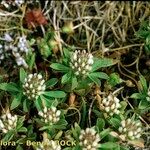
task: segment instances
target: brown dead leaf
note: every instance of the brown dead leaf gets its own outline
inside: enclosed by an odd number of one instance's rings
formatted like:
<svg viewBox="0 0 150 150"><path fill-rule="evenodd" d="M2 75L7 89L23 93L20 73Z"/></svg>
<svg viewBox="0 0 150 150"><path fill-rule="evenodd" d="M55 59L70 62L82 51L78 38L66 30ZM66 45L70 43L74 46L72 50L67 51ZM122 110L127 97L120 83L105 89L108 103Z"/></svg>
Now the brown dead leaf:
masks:
<svg viewBox="0 0 150 150"><path fill-rule="evenodd" d="M144 142L141 138L140 140L129 141L128 143L133 145L137 147L144 148Z"/></svg>
<svg viewBox="0 0 150 150"><path fill-rule="evenodd" d="M71 93L69 99L69 106L74 106L75 104L76 95L73 93Z"/></svg>
<svg viewBox="0 0 150 150"><path fill-rule="evenodd" d="M36 9L38 8L34 8L33 10L28 9L25 15L25 23L27 24L28 28L36 28L38 26L42 25L46 25L47 23L47 21L44 15L43 14L41 9L40 8Z"/></svg>
<svg viewBox="0 0 150 150"><path fill-rule="evenodd" d="M111 131L110 134L111 135L114 137L119 138L119 136L117 132Z"/></svg>

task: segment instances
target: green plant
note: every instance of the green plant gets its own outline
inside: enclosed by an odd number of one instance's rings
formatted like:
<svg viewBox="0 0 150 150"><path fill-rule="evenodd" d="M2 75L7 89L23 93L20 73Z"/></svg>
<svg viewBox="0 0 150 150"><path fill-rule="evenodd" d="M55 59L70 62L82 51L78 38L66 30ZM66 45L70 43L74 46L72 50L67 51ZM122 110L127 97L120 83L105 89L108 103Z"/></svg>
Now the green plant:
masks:
<svg viewBox="0 0 150 150"><path fill-rule="evenodd" d="M56 132L58 129L61 130L66 128L67 123L65 119L63 111L57 110L56 107L52 106L51 108L44 107L44 109L38 113L41 118L42 119L36 119L36 120L42 127L38 130L44 131L42 130L47 130L49 132L53 134L54 133L58 133Z"/></svg>
<svg viewBox="0 0 150 150"><path fill-rule="evenodd" d="M100 86L101 80L102 79L107 79L109 78L107 74L103 72L100 72L99 69L102 68L110 66L114 64L114 62L112 59L104 58L94 58L92 54L91 53L87 53L85 50L81 51L77 51L77 50L74 52L67 51L69 50L65 48L64 51L64 56L60 63L53 63L49 66L53 69L60 72L64 73L64 74L61 79L61 83L63 84L67 84L70 88L66 89L70 91L77 89L83 89L87 87L91 84L94 83Z"/></svg>
<svg viewBox="0 0 150 150"><path fill-rule="evenodd" d="M136 32L137 37L141 38L143 41L145 45L144 46L147 53L148 54L150 54L150 26L149 21L145 21L141 22L139 30Z"/></svg>
<svg viewBox="0 0 150 150"><path fill-rule="evenodd" d="M92 128L87 128L84 130L83 131L77 123L75 123L74 128L73 126L70 135L71 133L72 137L76 140L76 146L71 149L76 150L82 150L84 148L88 149L92 149L93 148L95 150L97 149L102 150L106 150L110 149L114 150L118 150L124 147L120 145L115 141L117 140L114 140L113 136L110 135L112 129L109 128L105 129L104 130L105 124L103 120L99 118L97 121L96 126L90 127ZM109 138L109 142L103 142L107 140L108 140ZM72 150L68 148L67 148L64 150Z"/></svg>
<svg viewBox="0 0 150 150"><path fill-rule="evenodd" d="M0 110L0 149L10 150L11 149L22 150L24 149L45 150L145 150L149 149L150 121L149 117L150 105L149 63L150 45L150 27L148 19L149 15L149 2L133 1L124 2L100 1L65 1L19 0L3 0L0 3Z"/></svg>
<svg viewBox="0 0 150 150"><path fill-rule="evenodd" d="M146 79L145 80L144 76L140 76L139 87L139 93L134 93L129 97L132 98L138 101L138 109L139 109L141 113L145 113L144 112L149 110L150 108L150 100L149 87L148 87Z"/></svg>
<svg viewBox="0 0 150 150"><path fill-rule="evenodd" d="M5 142L8 142L16 138L17 138L17 137L19 133L23 133L27 132L27 128L23 127L23 123L25 119L25 116L12 115L8 110L7 112L3 114L0 118L1 118L0 121L0 130L2 131L3 135L2 139L4 143Z"/></svg>
<svg viewBox="0 0 150 150"><path fill-rule="evenodd" d="M0 83L0 89L6 91L10 92L13 98L11 104L11 110L14 109L20 105L22 106L24 111L27 112L28 112L32 103L34 103L34 104L39 111L43 106L51 105L54 102L55 98L63 98L67 95L62 91L45 91L45 89L49 87L53 87L57 82L57 79L55 78L51 79L46 82L44 81L46 80L42 80L42 76L39 74L31 74L27 76L27 74L23 68L21 68L20 71L20 79L19 83L12 83L14 82L8 83Z"/></svg>

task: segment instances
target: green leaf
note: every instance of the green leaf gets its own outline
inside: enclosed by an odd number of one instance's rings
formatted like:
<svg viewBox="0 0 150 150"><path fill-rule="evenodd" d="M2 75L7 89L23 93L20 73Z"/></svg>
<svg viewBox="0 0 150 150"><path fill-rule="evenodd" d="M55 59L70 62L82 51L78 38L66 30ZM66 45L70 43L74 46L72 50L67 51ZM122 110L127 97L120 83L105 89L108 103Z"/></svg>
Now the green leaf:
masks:
<svg viewBox="0 0 150 150"><path fill-rule="evenodd" d="M33 67L34 67L35 61L35 53L32 53L31 57L30 58L30 62L29 60L28 64L31 71Z"/></svg>
<svg viewBox="0 0 150 150"><path fill-rule="evenodd" d="M81 130L81 129L77 122L76 121L74 125L77 132L80 132Z"/></svg>
<svg viewBox="0 0 150 150"><path fill-rule="evenodd" d="M116 85L121 83L123 81L117 73L111 73L109 77L108 83L112 86L116 86Z"/></svg>
<svg viewBox="0 0 150 150"><path fill-rule="evenodd" d="M23 150L23 149L19 144L16 148L16 150Z"/></svg>
<svg viewBox="0 0 150 150"><path fill-rule="evenodd" d="M127 102L123 101L120 102L121 107L120 110L121 112L125 111L125 109L127 106L128 105Z"/></svg>
<svg viewBox="0 0 150 150"><path fill-rule="evenodd" d="M40 39L36 42L38 42L38 46L41 54L44 58L46 58L50 56L52 52L51 53L51 48L48 44L46 40L43 38L41 39Z"/></svg>
<svg viewBox="0 0 150 150"><path fill-rule="evenodd" d="M120 150L131 150L127 147L125 147L121 145Z"/></svg>
<svg viewBox="0 0 150 150"><path fill-rule="evenodd" d="M96 124L97 129L98 127L98 131L102 131L104 129L105 125L105 123L104 119L100 118L98 118Z"/></svg>
<svg viewBox="0 0 150 150"><path fill-rule="evenodd" d="M57 63L52 63L50 66L51 68L56 70L59 71L64 72L68 72L70 68L61 64Z"/></svg>
<svg viewBox="0 0 150 150"><path fill-rule="evenodd" d="M67 48L63 48L64 57L66 58L70 58L70 53L68 49Z"/></svg>
<svg viewBox="0 0 150 150"><path fill-rule="evenodd" d="M42 95L40 95L41 102L46 106L48 107L52 105L55 100L55 98L49 97ZM37 103L36 106L39 110L41 109L39 108L43 106L39 104L41 103Z"/></svg>
<svg viewBox="0 0 150 150"><path fill-rule="evenodd" d="M63 131L58 131L58 132L55 137L55 141L56 140L60 139L63 135Z"/></svg>
<svg viewBox="0 0 150 150"><path fill-rule="evenodd" d="M68 123L67 122L65 119L60 119L57 123L56 125L55 123L53 127L56 129L60 129L58 130L65 129Z"/></svg>
<svg viewBox="0 0 150 150"><path fill-rule="evenodd" d="M111 149L110 150L113 148L119 147L118 146L118 144L116 143L110 142L105 143L101 144L100 148L102 148L107 150Z"/></svg>
<svg viewBox="0 0 150 150"><path fill-rule="evenodd" d="M31 46L35 44L36 44L36 40L33 38L28 41L30 46Z"/></svg>
<svg viewBox="0 0 150 150"><path fill-rule="evenodd" d="M93 72L103 67L106 67L114 65L115 63L113 59L105 58L98 58L100 59L96 58L94 60L94 64L93 64L91 72Z"/></svg>
<svg viewBox="0 0 150 150"><path fill-rule="evenodd" d="M8 142L12 140L10 139L12 139L14 135L14 131L12 130L8 131L7 133L2 140L4 141L2 142Z"/></svg>
<svg viewBox="0 0 150 150"><path fill-rule="evenodd" d="M35 54L32 49L29 49L29 51L27 55L26 56L26 61L30 70L32 70L34 66L35 62Z"/></svg>
<svg viewBox="0 0 150 150"><path fill-rule="evenodd" d="M72 90L74 90L78 85L77 79L75 75L74 77L72 77L71 91Z"/></svg>
<svg viewBox="0 0 150 150"><path fill-rule="evenodd" d="M140 82L144 92L147 93L148 88L147 85L146 78L145 80L144 76L141 75L140 78Z"/></svg>
<svg viewBox="0 0 150 150"><path fill-rule="evenodd" d="M79 136L74 128L72 127L71 131L72 130L73 137L76 139L78 139Z"/></svg>
<svg viewBox="0 0 150 150"><path fill-rule="evenodd" d="M13 98L10 109L12 110L19 106L21 102L22 98L22 93L17 94L14 98Z"/></svg>
<svg viewBox="0 0 150 150"><path fill-rule="evenodd" d="M138 108L142 110L145 109L146 110L149 106L150 108L150 103L149 102L145 100L141 100L139 104Z"/></svg>
<svg viewBox="0 0 150 150"><path fill-rule="evenodd" d="M66 95L66 93L62 91L46 91L42 94L49 97L60 98L64 98Z"/></svg>
<svg viewBox="0 0 150 150"><path fill-rule="evenodd" d="M79 135L81 131L81 129L79 125L75 122L74 126L76 127L71 127L71 130L74 138L77 140L79 139Z"/></svg>
<svg viewBox="0 0 150 150"><path fill-rule="evenodd" d="M27 128L23 127L22 126L19 130L18 128L18 132L27 132Z"/></svg>
<svg viewBox="0 0 150 150"><path fill-rule="evenodd" d="M82 150L81 146L79 144L75 144L77 145L72 149L75 150Z"/></svg>
<svg viewBox="0 0 150 150"><path fill-rule="evenodd" d="M46 126L44 126L39 129L40 131L47 130L47 129L50 130L52 126L48 125Z"/></svg>
<svg viewBox="0 0 150 150"><path fill-rule="evenodd" d="M29 125L27 128L28 132L27 131L27 136L31 136L35 133L33 132L34 128L33 125Z"/></svg>
<svg viewBox="0 0 150 150"><path fill-rule="evenodd" d="M19 92L21 90L18 89L16 84L14 83L1 83L0 85L0 89L5 91L14 92Z"/></svg>
<svg viewBox="0 0 150 150"><path fill-rule="evenodd" d="M130 97L130 98L137 99L142 99L146 97L140 93L133 93Z"/></svg>
<svg viewBox="0 0 150 150"><path fill-rule="evenodd" d="M24 119L25 121L25 116L21 116L21 118L20 116L17 122L17 130L19 130L23 125Z"/></svg>
<svg viewBox="0 0 150 150"><path fill-rule="evenodd" d="M120 120L116 118L111 118L109 121L111 125L117 129L119 128L120 124Z"/></svg>
<svg viewBox="0 0 150 150"><path fill-rule="evenodd" d="M96 77L102 79L109 79L109 77L106 73L102 72L92 72L94 73L90 73L90 76Z"/></svg>
<svg viewBox="0 0 150 150"><path fill-rule="evenodd" d="M43 105L42 104L42 100L41 96L43 95L41 95L34 101L36 102L34 102L37 109L39 112L41 110Z"/></svg>
<svg viewBox="0 0 150 150"><path fill-rule="evenodd" d="M53 78L49 80L46 82L46 87L49 88L47 87L52 87L57 84L58 80L57 78Z"/></svg>
<svg viewBox="0 0 150 150"><path fill-rule="evenodd" d="M109 134L111 130L109 128L104 130L99 134L101 138L102 139Z"/></svg>
<svg viewBox="0 0 150 150"><path fill-rule="evenodd" d="M29 100L25 99L23 102L23 111L28 112L30 107L31 102L30 104Z"/></svg>
<svg viewBox="0 0 150 150"><path fill-rule="evenodd" d="M99 86L100 86L101 82L100 81L97 77L93 76L90 74L88 74L88 76L91 80L92 81Z"/></svg>
<svg viewBox="0 0 150 150"><path fill-rule="evenodd" d="M67 83L70 79L71 77L71 72L70 72L66 73L66 74L62 76L61 83L63 84Z"/></svg>
<svg viewBox="0 0 150 150"><path fill-rule="evenodd" d="M20 82L24 83L24 79L26 78L27 74L23 68L20 68Z"/></svg>

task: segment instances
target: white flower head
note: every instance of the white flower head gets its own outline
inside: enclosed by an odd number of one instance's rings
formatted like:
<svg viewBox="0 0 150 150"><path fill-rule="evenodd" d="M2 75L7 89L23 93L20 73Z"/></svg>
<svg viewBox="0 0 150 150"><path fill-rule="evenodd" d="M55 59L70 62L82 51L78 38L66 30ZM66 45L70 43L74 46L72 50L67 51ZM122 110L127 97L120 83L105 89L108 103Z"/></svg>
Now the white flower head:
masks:
<svg viewBox="0 0 150 150"><path fill-rule="evenodd" d="M76 50L73 54L71 58L71 60L70 67L71 67L73 71L76 76L84 76L86 75L91 71L93 63L94 63L93 56L91 53L86 53L86 51L84 50L80 51L82 50Z"/></svg>
<svg viewBox="0 0 150 150"><path fill-rule="evenodd" d="M112 94L114 93L110 93L109 95L104 97L102 100L101 104L100 105L100 109L106 112L108 115L113 116L115 114L119 114L120 113L119 108L121 107L120 102L120 101L117 97Z"/></svg>
<svg viewBox="0 0 150 150"><path fill-rule="evenodd" d="M7 112L1 116L0 119L0 131L1 129L3 133L7 133L8 131L16 128L17 121L18 119L17 115L14 115L14 117L11 113Z"/></svg>
<svg viewBox="0 0 150 150"><path fill-rule="evenodd" d="M81 130L81 132L79 138L80 140L79 145L84 149L89 150L94 149L92 150L97 150L97 149L100 145L99 146L100 138L100 137L98 133L97 134L94 128L86 128L85 130Z"/></svg>
<svg viewBox="0 0 150 150"><path fill-rule="evenodd" d="M38 150L61 150L61 146L59 145L57 141L46 139L44 139L43 142L43 144L39 144L37 148L35 149Z"/></svg>
<svg viewBox="0 0 150 150"><path fill-rule="evenodd" d="M141 123L139 121L135 121L130 119L125 119L127 120L122 120L121 123L121 127L120 125L119 130L120 134L125 136L125 140L130 140L139 139L142 133Z"/></svg>
<svg viewBox="0 0 150 150"><path fill-rule="evenodd" d="M28 47L29 47L25 36L21 36L23 37L19 37L18 47L20 50L21 51L26 53L30 50L29 49Z"/></svg>
<svg viewBox="0 0 150 150"><path fill-rule="evenodd" d="M23 86L24 90L24 96L25 94L28 98L29 99L37 99L39 96L40 95L44 92L46 88L45 81L42 76L41 74L33 73L35 74L30 74L25 78Z"/></svg>
<svg viewBox="0 0 150 150"><path fill-rule="evenodd" d="M52 106L51 108L44 107L44 108L41 112L40 110L38 114L42 117L42 120L46 123L51 123L49 124L57 123L60 119L61 111L56 109L57 108Z"/></svg>
<svg viewBox="0 0 150 150"><path fill-rule="evenodd" d="M4 36L5 41L10 42L14 41L13 40L11 36L9 35L11 34L5 33Z"/></svg>

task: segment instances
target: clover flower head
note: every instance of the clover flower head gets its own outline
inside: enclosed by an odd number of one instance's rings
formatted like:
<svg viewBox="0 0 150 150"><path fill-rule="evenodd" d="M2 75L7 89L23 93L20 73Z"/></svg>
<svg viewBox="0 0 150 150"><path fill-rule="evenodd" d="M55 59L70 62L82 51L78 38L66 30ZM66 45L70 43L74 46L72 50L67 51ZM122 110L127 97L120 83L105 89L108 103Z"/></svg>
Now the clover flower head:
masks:
<svg viewBox="0 0 150 150"><path fill-rule="evenodd" d="M79 135L80 144L79 142L80 146L84 149L82 150L97 150L100 145L99 143L100 139L100 137L98 133L97 134L94 128L86 128L86 130L81 130L80 137Z"/></svg>
<svg viewBox="0 0 150 150"><path fill-rule="evenodd" d="M9 131L14 129L15 128L16 128L18 118L17 115L11 115L13 114L6 112L8 113L6 113L1 116L0 123L0 131L1 129L3 133L7 133Z"/></svg>
<svg viewBox="0 0 150 150"><path fill-rule="evenodd" d="M52 124L57 123L60 119L60 117L61 111L56 109L56 107L53 107L49 108L45 107L42 111L38 111L40 112L38 113L40 117L41 115L42 119L45 123L49 123Z"/></svg>
<svg viewBox="0 0 150 150"><path fill-rule="evenodd" d="M23 86L24 90L23 94L27 96L29 100L30 99L37 99L39 96L40 95L44 92L46 88L45 81L42 76L41 74L33 73L35 74L30 74L25 78Z"/></svg>
<svg viewBox="0 0 150 150"><path fill-rule="evenodd" d="M41 144L35 149L38 150L61 150L61 146L55 141L53 140L45 139L45 141L42 141L46 144Z"/></svg>
<svg viewBox="0 0 150 150"><path fill-rule="evenodd" d="M118 98L111 93L108 95L108 96L103 98L101 104L100 105L100 109L105 111L108 115L113 116L115 114L119 114L120 113L119 109L121 106Z"/></svg>
<svg viewBox="0 0 150 150"><path fill-rule="evenodd" d="M80 50L76 50L73 54L71 58L71 60L70 65L72 69L73 70L75 75L78 76L82 76L86 75L92 70L92 66L94 62L93 57L94 56L90 53L87 53L85 50L81 51Z"/></svg>
<svg viewBox="0 0 150 150"><path fill-rule="evenodd" d="M121 135L124 135L126 140L132 140L139 139L141 135L142 131L141 125L142 126L140 121L134 121L130 119L126 119L128 120L122 120L121 122L121 126L119 128L119 133L120 131Z"/></svg>

